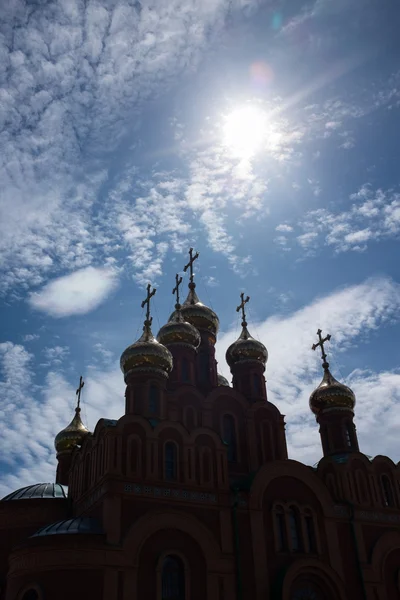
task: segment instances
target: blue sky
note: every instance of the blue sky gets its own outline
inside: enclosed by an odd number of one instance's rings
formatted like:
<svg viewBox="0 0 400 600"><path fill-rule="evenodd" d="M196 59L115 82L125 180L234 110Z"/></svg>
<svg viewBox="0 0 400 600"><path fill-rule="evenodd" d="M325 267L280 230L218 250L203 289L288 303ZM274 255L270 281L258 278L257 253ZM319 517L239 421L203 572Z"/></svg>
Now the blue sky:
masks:
<svg viewBox="0 0 400 600"><path fill-rule="evenodd" d="M200 252L196 274L199 296L220 314L221 328L217 348L220 372L229 376L223 353L239 331L236 308L241 290L251 295L250 330L266 344L270 355L266 373L270 400L286 415L289 454L312 465L321 455L318 428L308 408L308 396L321 377L318 355L310 351L318 326L332 334L329 355L333 373L353 387L357 397L356 419L362 451L371 455L382 453L400 460L398 445L400 271L399 266L400 200L399 176L400 44L396 28L400 10L395 0L235 1L217 0L121 1L30 3L17 0L0 7L0 267L1 271L0 408L0 494L24 484L55 479L54 436L72 417L76 384L84 374L83 415L92 430L100 416L118 418L123 412L123 380L118 364L120 352L139 335L142 317L140 305L148 281L158 287L154 309L154 332L165 322L173 306L172 289L176 272L181 272L191 245Z"/></svg>

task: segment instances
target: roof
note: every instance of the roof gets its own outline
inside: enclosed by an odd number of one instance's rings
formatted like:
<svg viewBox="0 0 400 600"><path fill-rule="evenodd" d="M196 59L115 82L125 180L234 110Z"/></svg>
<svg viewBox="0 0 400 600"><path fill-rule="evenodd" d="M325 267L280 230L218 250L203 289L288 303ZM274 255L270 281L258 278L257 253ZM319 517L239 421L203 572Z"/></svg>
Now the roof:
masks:
<svg viewBox="0 0 400 600"><path fill-rule="evenodd" d="M60 498L65 499L67 498L68 488L60 484L54 483L40 483L21 488L11 493L3 498L2 501L7 501L25 499L50 498Z"/></svg>
<svg viewBox="0 0 400 600"><path fill-rule="evenodd" d="M103 534L104 532L100 522L96 519L88 517L77 517L79 518L69 519L54 523L41 528L30 537L43 537L51 535L80 534Z"/></svg>

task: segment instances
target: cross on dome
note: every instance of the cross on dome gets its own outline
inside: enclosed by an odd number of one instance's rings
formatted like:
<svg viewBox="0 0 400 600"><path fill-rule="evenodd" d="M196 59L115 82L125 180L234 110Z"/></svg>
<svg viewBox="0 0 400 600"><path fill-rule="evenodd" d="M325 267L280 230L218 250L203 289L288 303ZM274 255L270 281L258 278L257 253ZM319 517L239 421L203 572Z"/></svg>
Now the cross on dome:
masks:
<svg viewBox="0 0 400 600"><path fill-rule="evenodd" d="M199 252L196 252L194 256L193 254L193 248L190 248L189 253L190 258L189 262L185 265L184 270L185 273L188 269L190 270L190 274L189 278L190 280L190 284L194 285L193 262L199 257Z"/></svg>
<svg viewBox="0 0 400 600"><path fill-rule="evenodd" d="M77 401L77 409L80 409L80 402L81 392L85 382L84 381L82 376L81 374L79 382L79 386L77 390L76 389Z"/></svg>
<svg viewBox="0 0 400 600"><path fill-rule="evenodd" d="M175 307L176 309L180 308L180 306L179 287L182 282L182 277L180 277L177 273L175 277L176 284L171 293L176 295L176 303Z"/></svg>
<svg viewBox="0 0 400 600"><path fill-rule="evenodd" d="M325 342L330 341L332 335L328 334L327 334L325 338L322 338L322 330L318 328L317 334L319 338L319 342L316 343L312 345L312 350L316 350L320 345L321 349L321 355L323 362L323 368L326 369L329 367L329 363L327 361L327 356L325 352L324 345Z"/></svg>
<svg viewBox="0 0 400 600"><path fill-rule="evenodd" d="M248 295L245 299L243 291L240 295L241 299L241 303L239 305L236 309L236 312L242 311L242 326L245 327L247 326L245 308L246 303L249 302L250 298Z"/></svg>
<svg viewBox="0 0 400 600"><path fill-rule="evenodd" d="M147 286L147 294L146 298L142 301L141 306L143 309L146 305L146 316L145 325L146 325L150 326L152 322L152 317L150 317L150 302L151 298L155 295L156 291L155 287L151 292L151 286L150 282Z"/></svg>

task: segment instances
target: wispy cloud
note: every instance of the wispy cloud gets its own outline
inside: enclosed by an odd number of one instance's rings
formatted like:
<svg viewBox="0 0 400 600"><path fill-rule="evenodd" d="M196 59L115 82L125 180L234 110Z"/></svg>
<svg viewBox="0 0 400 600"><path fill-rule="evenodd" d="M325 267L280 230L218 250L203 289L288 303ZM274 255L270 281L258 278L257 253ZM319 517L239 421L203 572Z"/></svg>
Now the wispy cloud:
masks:
<svg viewBox="0 0 400 600"><path fill-rule="evenodd" d="M63 317L75 314L82 314L86 313L100 305L112 292L116 287L118 280L118 274L114 269L106 268L102 268L86 267L86 268L59 278L47 284L38 292L32 293L29 300L30 305L34 308L44 312L53 317Z"/></svg>

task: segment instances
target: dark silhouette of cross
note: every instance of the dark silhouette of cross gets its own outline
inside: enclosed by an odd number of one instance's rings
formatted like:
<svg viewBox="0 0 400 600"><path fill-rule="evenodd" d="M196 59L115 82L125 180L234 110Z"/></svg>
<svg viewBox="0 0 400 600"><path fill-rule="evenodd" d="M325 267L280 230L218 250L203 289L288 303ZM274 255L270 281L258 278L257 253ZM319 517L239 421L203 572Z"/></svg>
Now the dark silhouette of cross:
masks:
<svg viewBox="0 0 400 600"><path fill-rule="evenodd" d="M176 285L172 291L172 294L176 294L176 307L180 306L179 287L182 282L182 277L180 277L177 273L175 278L176 282Z"/></svg>
<svg viewBox="0 0 400 600"><path fill-rule="evenodd" d="M80 376L79 386L77 390L76 389L76 394L78 398L77 401L77 407L79 410L80 406L80 403L81 391L84 386L84 381L82 376Z"/></svg>
<svg viewBox="0 0 400 600"><path fill-rule="evenodd" d="M193 271L193 264L195 260L199 257L199 253L197 252L193 257L193 248L190 248L189 253L190 259L188 263L184 268L184 272L186 272L190 267L190 283L193 283L194 278Z"/></svg>
<svg viewBox="0 0 400 600"><path fill-rule="evenodd" d="M312 345L312 350L316 350L320 345L321 349L321 354L323 361L324 364L327 363L327 356L325 352L324 345L325 342L330 340L332 335L328 334L327 334L325 338L322 338L322 330L318 328L317 334L319 338L319 342L315 344Z"/></svg>
<svg viewBox="0 0 400 600"><path fill-rule="evenodd" d="M143 307L146 306L146 321L150 324L151 324L150 311L150 301L151 297L155 295L156 291L155 287L151 292L151 286L150 282L147 286L147 295L146 299L142 301L141 306L141 308L145 308Z"/></svg>
<svg viewBox="0 0 400 600"><path fill-rule="evenodd" d="M248 301L249 303L250 298L248 295L245 299L244 297L244 293L243 292L241 294L240 293L241 301L240 305L236 308L236 312L242 311L242 325L245 326L246 326L246 319L245 306Z"/></svg>

